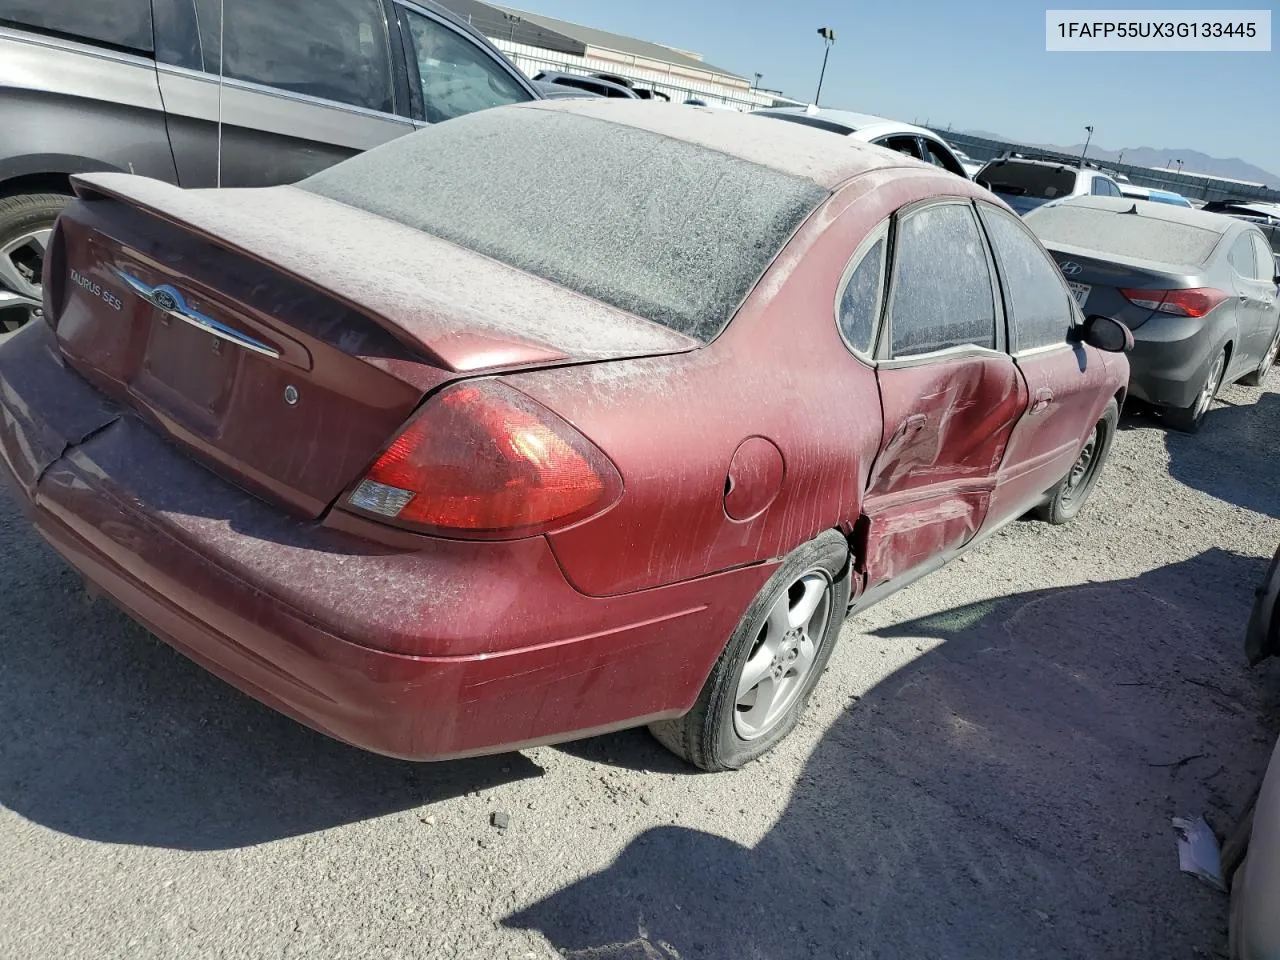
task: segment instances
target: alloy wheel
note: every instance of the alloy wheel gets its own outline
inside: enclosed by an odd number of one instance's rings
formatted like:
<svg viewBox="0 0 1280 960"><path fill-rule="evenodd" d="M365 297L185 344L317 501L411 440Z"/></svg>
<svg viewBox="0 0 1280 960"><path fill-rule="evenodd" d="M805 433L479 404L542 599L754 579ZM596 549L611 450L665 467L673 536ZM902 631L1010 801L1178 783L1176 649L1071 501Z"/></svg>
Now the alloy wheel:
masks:
<svg viewBox="0 0 1280 960"><path fill-rule="evenodd" d="M744 740L754 740L771 732L783 721L803 689L812 671L831 616L832 581L825 571L811 570L798 578L778 597L759 633L743 668L737 689L734 723L736 734Z"/></svg>
<svg viewBox="0 0 1280 960"><path fill-rule="evenodd" d="M1224 373L1226 361L1226 354L1223 350L1218 356L1197 400L1194 410L1194 419L1199 420L1208 410L1217 392Z"/></svg>
<svg viewBox="0 0 1280 960"><path fill-rule="evenodd" d="M44 257L52 230L46 226L23 233L0 246L0 332L11 332L31 320L42 307L42 295L41 280Z"/></svg>

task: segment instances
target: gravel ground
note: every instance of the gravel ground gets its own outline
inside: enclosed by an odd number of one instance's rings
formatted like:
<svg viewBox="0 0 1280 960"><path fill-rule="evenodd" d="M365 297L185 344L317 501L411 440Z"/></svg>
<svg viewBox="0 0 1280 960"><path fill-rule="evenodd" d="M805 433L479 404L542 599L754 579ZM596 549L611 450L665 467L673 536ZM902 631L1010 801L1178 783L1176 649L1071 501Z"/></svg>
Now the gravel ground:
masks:
<svg viewBox="0 0 1280 960"><path fill-rule="evenodd" d="M1240 645L1251 593L1280 537L1280 394L1232 387L1198 438L1168 435L1152 421L1128 416L1091 506L1071 527L1018 522L977 551L850 622L805 723L774 755L738 774L694 774L638 732L475 761L418 766L365 755L316 735L222 685L103 603L86 601L78 579L30 531L9 499L0 497L0 543L8 560L0 657L0 958L81 958L636 958L1184 958L1225 956L1226 898L1178 871L1170 815L1204 813L1219 831L1229 829L1264 767L1275 730L1280 668L1245 669ZM510 816L506 830L491 825L495 811Z"/></svg>

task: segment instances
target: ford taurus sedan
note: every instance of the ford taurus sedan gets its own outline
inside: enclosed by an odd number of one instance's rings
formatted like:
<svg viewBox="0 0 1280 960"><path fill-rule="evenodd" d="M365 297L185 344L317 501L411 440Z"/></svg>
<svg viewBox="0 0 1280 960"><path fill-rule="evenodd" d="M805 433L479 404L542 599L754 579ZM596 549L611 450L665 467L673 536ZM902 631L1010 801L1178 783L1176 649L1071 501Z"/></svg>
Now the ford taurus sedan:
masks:
<svg viewBox="0 0 1280 960"><path fill-rule="evenodd" d="M264 702L341 740L400 758L441 759L649 724L663 743L705 769L735 768L767 751L793 727L829 658L843 617L915 579L1030 509L1061 523L1082 508L1109 450L1128 373L1123 325L1080 315L1056 266L1017 217L972 183L890 152L736 114L599 100L560 100L479 112L383 146L289 187L193 192L127 174L83 176L50 241L44 317L0 347L0 457L37 530L85 577L177 649Z"/></svg>

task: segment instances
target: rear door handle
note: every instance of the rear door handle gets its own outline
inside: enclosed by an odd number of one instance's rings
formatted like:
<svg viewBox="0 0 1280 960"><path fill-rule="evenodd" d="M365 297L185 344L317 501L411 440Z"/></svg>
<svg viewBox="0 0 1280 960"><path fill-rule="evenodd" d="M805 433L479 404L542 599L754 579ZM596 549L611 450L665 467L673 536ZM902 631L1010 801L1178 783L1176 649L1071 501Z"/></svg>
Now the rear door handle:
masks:
<svg viewBox="0 0 1280 960"><path fill-rule="evenodd" d="M1035 393L1032 404L1029 411L1030 415L1036 415L1045 411L1052 403L1054 399L1054 395L1052 391L1046 388L1042 388Z"/></svg>

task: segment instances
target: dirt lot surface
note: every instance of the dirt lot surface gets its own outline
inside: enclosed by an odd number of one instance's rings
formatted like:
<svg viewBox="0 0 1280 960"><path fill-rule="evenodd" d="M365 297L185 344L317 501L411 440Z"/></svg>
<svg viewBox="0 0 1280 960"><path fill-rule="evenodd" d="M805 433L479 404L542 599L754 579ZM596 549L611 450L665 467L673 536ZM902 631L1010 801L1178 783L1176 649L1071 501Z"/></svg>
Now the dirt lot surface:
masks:
<svg viewBox="0 0 1280 960"><path fill-rule="evenodd" d="M1198 438L1169 435L1150 419L1128 417L1088 510L1066 529L1020 521L967 557L848 623L806 723L771 757L737 774L694 774L639 732L474 761L420 767L362 754L316 735L228 688L152 638L105 602L88 603L77 577L31 532L10 499L0 496L0 545L8 569L0 616L0 954L12 960L92 958L685 958L1184 958L1225 956L1226 897L1179 872L1170 815L1204 813L1217 829L1228 829L1265 765L1276 726L1280 668L1246 669L1240 647L1252 591L1280 537L1280 394L1231 387Z"/></svg>

